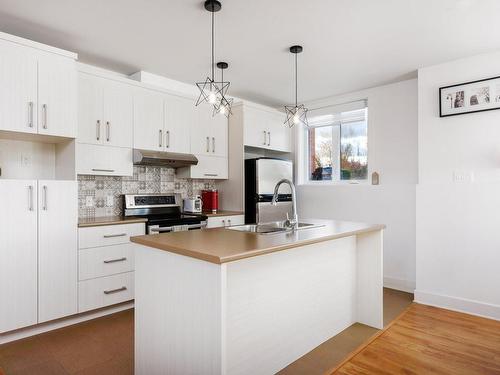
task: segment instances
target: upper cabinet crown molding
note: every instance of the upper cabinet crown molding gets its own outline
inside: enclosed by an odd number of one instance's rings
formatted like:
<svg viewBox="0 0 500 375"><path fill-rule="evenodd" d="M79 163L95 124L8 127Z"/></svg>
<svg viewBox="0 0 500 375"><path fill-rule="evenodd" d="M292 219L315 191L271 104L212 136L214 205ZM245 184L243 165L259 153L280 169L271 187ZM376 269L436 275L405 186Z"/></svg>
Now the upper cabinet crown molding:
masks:
<svg viewBox="0 0 500 375"><path fill-rule="evenodd" d="M78 55L76 53L58 48L27 39L13 35L2 32L0 32L0 40L11 42L17 44L21 46L27 47L54 54L69 58L77 61Z"/></svg>

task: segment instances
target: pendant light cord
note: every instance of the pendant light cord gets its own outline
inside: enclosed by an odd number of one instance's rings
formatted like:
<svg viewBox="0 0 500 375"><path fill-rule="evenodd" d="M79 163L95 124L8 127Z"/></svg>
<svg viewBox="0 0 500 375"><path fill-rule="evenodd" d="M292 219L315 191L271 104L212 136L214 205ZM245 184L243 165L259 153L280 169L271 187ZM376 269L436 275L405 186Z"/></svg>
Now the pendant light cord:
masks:
<svg viewBox="0 0 500 375"><path fill-rule="evenodd" d="M214 18L215 14L214 9L214 5L212 5L212 36L211 34L212 42L212 52L211 50L212 58L212 82L214 82Z"/></svg>
<svg viewBox="0 0 500 375"><path fill-rule="evenodd" d="M298 89L297 66L297 53L295 53L295 88L295 107L297 107L298 99Z"/></svg>

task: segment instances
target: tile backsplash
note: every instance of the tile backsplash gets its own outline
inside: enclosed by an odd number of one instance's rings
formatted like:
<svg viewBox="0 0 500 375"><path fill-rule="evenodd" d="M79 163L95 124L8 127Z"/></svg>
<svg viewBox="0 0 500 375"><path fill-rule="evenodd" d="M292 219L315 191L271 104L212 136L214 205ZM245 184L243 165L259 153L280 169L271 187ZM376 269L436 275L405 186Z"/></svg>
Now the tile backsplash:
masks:
<svg viewBox="0 0 500 375"><path fill-rule="evenodd" d="M104 176L78 175L79 218L87 218L118 215L122 215L122 194L174 193L180 193L183 199L194 195L201 194L201 190L215 188L215 180L203 180L185 179L177 178L175 174L175 169L169 168L145 166L134 166L133 172L133 176L120 177Z"/></svg>

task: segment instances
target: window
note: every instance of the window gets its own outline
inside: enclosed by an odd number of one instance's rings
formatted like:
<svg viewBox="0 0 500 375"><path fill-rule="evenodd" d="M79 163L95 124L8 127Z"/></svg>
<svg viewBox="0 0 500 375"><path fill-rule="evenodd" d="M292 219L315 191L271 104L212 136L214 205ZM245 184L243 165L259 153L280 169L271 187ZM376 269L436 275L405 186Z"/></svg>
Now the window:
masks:
<svg viewBox="0 0 500 375"><path fill-rule="evenodd" d="M365 108L330 114L323 114L309 117L309 126L306 130L307 148L307 181L353 181L366 180L368 173L368 164L367 153L368 149L367 130L367 108Z"/></svg>

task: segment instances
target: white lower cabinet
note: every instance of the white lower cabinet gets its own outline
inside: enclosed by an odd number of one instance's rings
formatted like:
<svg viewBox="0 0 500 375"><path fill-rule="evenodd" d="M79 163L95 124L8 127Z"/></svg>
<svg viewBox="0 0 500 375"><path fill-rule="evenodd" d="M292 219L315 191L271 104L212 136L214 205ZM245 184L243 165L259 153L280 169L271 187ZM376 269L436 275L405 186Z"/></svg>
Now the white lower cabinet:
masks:
<svg viewBox="0 0 500 375"><path fill-rule="evenodd" d="M207 228L227 227L230 226L238 225L242 225L245 223L245 219L244 215L233 215L229 216L219 216L209 217L207 221Z"/></svg>
<svg viewBox="0 0 500 375"><path fill-rule="evenodd" d="M77 235L76 231L77 209L77 181L0 180L0 204L3 214L0 229L0 316L0 333L17 329L76 313L77 294Z"/></svg>
<svg viewBox="0 0 500 375"><path fill-rule="evenodd" d="M78 312L83 312L127 301L134 299L134 246L130 241L130 237L145 234L145 223L130 223L126 224L109 225L79 228L78 275Z"/></svg>
<svg viewBox="0 0 500 375"><path fill-rule="evenodd" d="M126 148L98 145L76 143L76 166L77 174L90 175L128 176L133 176L133 153L131 148Z"/></svg>
<svg viewBox="0 0 500 375"><path fill-rule="evenodd" d="M2 209L0 231L0 333L32 325L37 323L37 207L36 203L37 187L37 180L0 180L0 205Z"/></svg>
<svg viewBox="0 0 500 375"><path fill-rule="evenodd" d="M79 282L78 293L79 291L79 312L83 312L123 302L131 300L134 298L134 271L120 274L92 279Z"/></svg>
<svg viewBox="0 0 500 375"><path fill-rule="evenodd" d="M77 229L78 215L77 198L78 194L76 181L52 181L38 181L38 214L39 218L38 227L38 322L40 323L77 313Z"/></svg>

